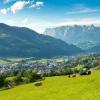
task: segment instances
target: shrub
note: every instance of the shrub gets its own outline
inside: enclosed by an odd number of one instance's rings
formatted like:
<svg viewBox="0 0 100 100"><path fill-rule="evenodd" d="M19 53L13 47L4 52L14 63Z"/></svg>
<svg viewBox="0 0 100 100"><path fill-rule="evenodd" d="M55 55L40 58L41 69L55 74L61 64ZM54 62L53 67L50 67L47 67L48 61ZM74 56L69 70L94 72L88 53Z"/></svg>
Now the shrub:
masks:
<svg viewBox="0 0 100 100"><path fill-rule="evenodd" d="M3 87L5 85L5 81L6 77L4 75L0 75L0 87Z"/></svg>
<svg viewBox="0 0 100 100"><path fill-rule="evenodd" d="M70 68L65 68L64 71L64 75L70 75L74 73L74 71Z"/></svg>
<svg viewBox="0 0 100 100"><path fill-rule="evenodd" d="M57 74L57 72L52 70L48 73L48 76L56 76Z"/></svg>
<svg viewBox="0 0 100 100"><path fill-rule="evenodd" d="M80 72L80 75L90 75L91 73L92 72L88 70L84 70Z"/></svg>
<svg viewBox="0 0 100 100"><path fill-rule="evenodd" d="M81 70L80 75L87 75L87 71L82 71Z"/></svg>
<svg viewBox="0 0 100 100"><path fill-rule="evenodd" d="M23 81L22 77L20 76L16 76L14 79L15 84L18 85L22 83Z"/></svg>
<svg viewBox="0 0 100 100"><path fill-rule="evenodd" d="M13 88L15 86L15 82L12 80L6 80L5 83L5 87L8 89Z"/></svg>
<svg viewBox="0 0 100 100"><path fill-rule="evenodd" d="M91 73L91 71L88 71L87 74L90 75Z"/></svg>
<svg viewBox="0 0 100 100"><path fill-rule="evenodd" d="M31 71L27 71L25 75L26 79L27 77L27 82L34 82L40 79L42 79L42 77L39 73L38 75L37 72L30 70Z"/></svg>

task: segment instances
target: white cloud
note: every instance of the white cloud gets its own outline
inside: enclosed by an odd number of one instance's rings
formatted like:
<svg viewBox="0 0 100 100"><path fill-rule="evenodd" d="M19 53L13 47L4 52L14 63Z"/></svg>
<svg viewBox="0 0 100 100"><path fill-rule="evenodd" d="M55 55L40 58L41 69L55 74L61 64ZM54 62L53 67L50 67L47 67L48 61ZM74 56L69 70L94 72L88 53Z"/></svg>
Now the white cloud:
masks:
<svg viewBox="0 0 100 100"><path fill-rule="evenodd" d="M39 6L44 5L44 2L36 2L36 6Z"/></svg>
<svg viewBox="0 0 100 100"><path fill-rule="evenodd" d="M9 11L9 9L1 9L0 12L2 14L7 14Z"/></svg>
<svg viewBox="0 0 100 100"><path fill-rule="evenodd" d="M78 5L74 5L73 8L68 11L67 14L79 14L92 13L100 12L100 10L99 9L95 9L89 8L82 4L76 4Z"/></svg>
<svg viewBox="0 0 100 100"><path fill-rule="evenodd" d="M44 2L36 2L36 3L30 6L30 8L32 8L39 7L44 5Z"/></svg>
<svg viewBox="0 0 100 100"><path fill-rule="evenodd" d="M30 8L39 8L44 5L44 2L34 2L34 0L26 0L28 1L23 0L19 0L15 2L11 7L2 9L0 11L1 14L7 14L9 12L13 12L14 15L16 12L17 11L23 10L25 7ZM6 0L3 2L7 3L11 1L12 0Z"/></svg>
<svg viewBox="0 0 100 100"><path fill-rule="evenodd" d="M15 15L16 11L24 9L24 8L28 3L29 5L29 1L19 1L17 2L10 7L10 9Z"/></svg>

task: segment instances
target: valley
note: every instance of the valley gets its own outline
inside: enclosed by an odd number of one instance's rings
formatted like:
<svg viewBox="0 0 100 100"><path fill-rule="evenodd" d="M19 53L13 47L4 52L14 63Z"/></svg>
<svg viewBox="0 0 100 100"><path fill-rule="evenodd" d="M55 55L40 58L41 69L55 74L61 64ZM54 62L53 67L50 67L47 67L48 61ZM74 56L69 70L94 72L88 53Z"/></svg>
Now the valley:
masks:
<svg viewBox="0 0 100 100"><path fill-rule="evenodd" d="M100 0L0 0L0 100L100 100Z"/></svg>

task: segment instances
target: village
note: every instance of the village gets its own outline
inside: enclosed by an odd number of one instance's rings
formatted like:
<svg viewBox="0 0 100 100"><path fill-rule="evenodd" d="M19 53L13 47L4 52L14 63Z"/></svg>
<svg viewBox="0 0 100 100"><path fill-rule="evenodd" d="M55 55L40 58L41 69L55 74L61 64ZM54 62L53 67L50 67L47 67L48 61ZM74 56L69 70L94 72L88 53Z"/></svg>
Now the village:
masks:
<svg viewBox="0 0 100 100"><path fill-rule="evenodd" d="M13 62L9 64L1 64L0 67L0 74L5 74L5 75L10 73L14 71L20 71L21 69L25 70L32 69L38 72L38 74L50 73L48 72L53 71L58 71L62 69L64 69L62 68L66 65L66 61L62 60L64 61L58 61L58 62L55 60L48 60L45 62L36 61L34 62Z"/></svg>

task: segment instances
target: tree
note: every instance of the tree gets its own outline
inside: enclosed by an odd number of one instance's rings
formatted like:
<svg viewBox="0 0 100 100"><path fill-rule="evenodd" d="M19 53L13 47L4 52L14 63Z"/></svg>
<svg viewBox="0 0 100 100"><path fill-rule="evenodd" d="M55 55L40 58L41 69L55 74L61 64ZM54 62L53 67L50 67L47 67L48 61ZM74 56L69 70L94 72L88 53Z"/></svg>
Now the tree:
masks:
<svg viewBox="0 0 100 100"><path fill-rule="evenodd" d="M32 70L28 70L25 74L25 78L26 77L28 82L34 82L40 79L42 79L42 77L39 73L38 75L37 72Z"/></svg>
<svg viewBox="0 0 100 100"><path fill-rule="evenodd" d="M74 73L74 72L71 68L65 67L64 70L65 75L70 75Z"/></svg>
<svg viewBox="0 0 100 100"><path fill-rule="evenodd" d="M5 81L6 77L4 75L0 74L0 87L3 87L5 85Z"/></svg>
<svg viewBox="0 0 100 100"><path fill-rule="evenodd" d="M17 85L23 82L22 75L22 73L20 71L14 79L15 84L17 84Z"/></svg>

